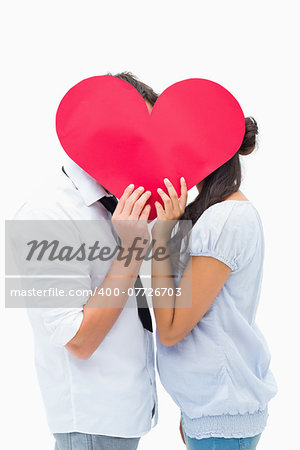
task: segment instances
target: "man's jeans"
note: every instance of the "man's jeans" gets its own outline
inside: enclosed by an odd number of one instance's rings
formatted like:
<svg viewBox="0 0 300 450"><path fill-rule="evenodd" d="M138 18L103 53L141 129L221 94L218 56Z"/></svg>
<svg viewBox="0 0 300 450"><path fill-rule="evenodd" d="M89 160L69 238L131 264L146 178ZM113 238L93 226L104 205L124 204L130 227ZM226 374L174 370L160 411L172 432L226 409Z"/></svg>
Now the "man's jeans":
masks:
<svg viewBox="0 0 300 450"><path fill-rule="evenodd" d="M69 433L53 433L56 440L55 450L135 450L137 449L140 438L127 438L113 437L101 435L94 435L82 433L74 432Z"/></svg>

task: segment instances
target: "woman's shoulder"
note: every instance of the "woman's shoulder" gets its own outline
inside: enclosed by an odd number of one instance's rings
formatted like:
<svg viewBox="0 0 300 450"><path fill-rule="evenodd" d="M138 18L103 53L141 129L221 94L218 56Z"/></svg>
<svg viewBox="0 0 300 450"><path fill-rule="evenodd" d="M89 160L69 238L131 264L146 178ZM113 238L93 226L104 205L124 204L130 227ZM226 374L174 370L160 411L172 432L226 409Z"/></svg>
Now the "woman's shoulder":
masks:
<svg viewBox="0 0 300 450"><path fill-rule="evenodd" d="M194 226L195 229L210 227L219 228L225 227L229 231L230 229L235 230L259 229L262 229L261 219L258 211L251 201L247 200L233 200L229 199L221 202L216 203L206 209L197 221Z"/></svg>
<svg viewBox="0 0 300 450"><path fill-rule="evenodd" d="M258 248L263 248L263 231L259 215L256 209L250 201L241 201L225 200L209 207L199 218L192 229L189 246L191 255L201 255L201 254L214 256L224 261L234 270L246 262Z"/></svg>

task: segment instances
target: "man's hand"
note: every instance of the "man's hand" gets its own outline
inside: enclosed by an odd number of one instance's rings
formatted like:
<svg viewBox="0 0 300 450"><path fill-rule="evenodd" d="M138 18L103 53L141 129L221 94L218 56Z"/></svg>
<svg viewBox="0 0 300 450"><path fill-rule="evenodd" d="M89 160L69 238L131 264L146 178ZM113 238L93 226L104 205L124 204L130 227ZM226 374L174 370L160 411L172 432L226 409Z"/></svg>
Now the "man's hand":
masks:
<svg viewBox="0 0 300 450"><path fill-rule="evenodd" d="M150 205L145 205L149 198L152 192L148 191L144 192L144 188L141 186L135 190L133 184L130 184L125 190L119 201L112 217L112 222L115 229L120 238L122 247L129 248L136 238L139 238L140 245L147 248L149 246L150 238L148 230L147 223L151 208ZM147 244L143 242L147 240Z"/></svg>
<svg viewBox="0 0 300 450"><path fill-rule="evenodd" d="M133 287L142 263L143 252L147 250L150 239L147 225L147 221L150 211L150 205L145 205L151 194L149 191L143 193L144 189L142 187L135 190L133 185L129 185L125 190L116 208L112 217L113 224L120 238L122 247L126 249L130 248L138 236L142 240L137 243L142 249L141 253L138 248L139 258L133 257L128 265L125 258L116 258L113 263L107 276L99 287L97 292L89 298L83 309L83 319L80 327L77 333L65 346L69 352L79 359L89 359L93 353L99 346L118 318L128 298L128 293ZM102 295L101 291L105 292L110 291L112 295Z"/></svg>

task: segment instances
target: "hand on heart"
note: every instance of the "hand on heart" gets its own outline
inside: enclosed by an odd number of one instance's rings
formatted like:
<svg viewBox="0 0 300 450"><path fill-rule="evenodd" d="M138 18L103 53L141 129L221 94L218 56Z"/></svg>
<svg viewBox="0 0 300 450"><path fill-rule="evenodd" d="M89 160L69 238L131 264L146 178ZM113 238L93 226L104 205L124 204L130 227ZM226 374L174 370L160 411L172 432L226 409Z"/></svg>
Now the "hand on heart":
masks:
<svg viewBox="0 0 300 450"><path fill-rule="evenodd" d="M153 193L148 202L152 206L149 218L154 219L156 215L155 201L161 201L157 188L163 188L166 177L171 181L179 197L181 175L185 178L188 190L232 157L240 147L245 133L245 121L243 112L239 104L232 94L219 84L209 80L194 78L176 82L161 93L150 114L143 98L134 87L125 81L112 76L105 75L88 78L80 82L70 89L60 102L56 116L56 128L58 137L65 151L78 165L117 197L121 196L126 186L132 183L136 186L142 185Z"/></svg>

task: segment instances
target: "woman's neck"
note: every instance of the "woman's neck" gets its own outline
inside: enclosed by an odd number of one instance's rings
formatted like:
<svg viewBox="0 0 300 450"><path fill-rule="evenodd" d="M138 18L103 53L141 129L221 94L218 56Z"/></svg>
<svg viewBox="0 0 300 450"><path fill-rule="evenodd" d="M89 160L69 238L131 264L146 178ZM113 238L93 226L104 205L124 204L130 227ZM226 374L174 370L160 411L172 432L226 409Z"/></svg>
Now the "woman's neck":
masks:
<svg viewBox="0 0 300 450"><path fill-rule="evenodd" d="M248 200L244 194L239 190L238 191L232 194L228 197L225 200L225 201L230 200L249 201Z"/></svg>

